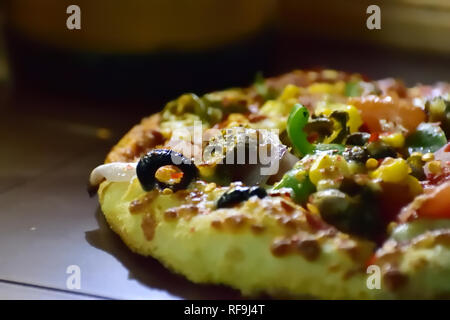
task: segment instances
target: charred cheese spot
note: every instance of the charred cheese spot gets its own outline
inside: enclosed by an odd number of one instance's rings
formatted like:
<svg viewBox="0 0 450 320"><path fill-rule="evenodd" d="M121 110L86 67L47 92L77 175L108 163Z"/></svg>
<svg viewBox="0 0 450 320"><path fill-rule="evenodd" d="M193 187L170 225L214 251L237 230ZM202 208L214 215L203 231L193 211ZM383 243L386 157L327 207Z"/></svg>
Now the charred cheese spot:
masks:
<svg viewBox="0 0 450 320"><path fill-rule="evenodd" d="M146 239L149 241L153 240L155 233L155 229L157 226L157 222L154 217L153 214L149 213L147 213L144 217L142 221L142 229Z"/></svg>

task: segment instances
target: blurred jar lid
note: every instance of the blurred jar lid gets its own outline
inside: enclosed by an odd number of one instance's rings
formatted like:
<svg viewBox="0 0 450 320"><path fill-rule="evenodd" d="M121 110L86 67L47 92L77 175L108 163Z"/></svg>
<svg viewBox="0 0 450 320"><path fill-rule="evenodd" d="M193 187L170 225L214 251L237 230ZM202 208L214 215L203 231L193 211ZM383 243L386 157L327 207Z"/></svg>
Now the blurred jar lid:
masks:
<svg viewBox="0 0 450 320"><path fill-rule="evenodd" d="M7 20L10 27L29 38L55 47L100 52L127 53L137 53L164 50L195 51L223 46L243 39L256 33L270 21L274 10L276 0L119 0L7 0ZM81 10L81 30L67 30L66 21L69 16L66 12L67 6L77 4Z"/></svg>

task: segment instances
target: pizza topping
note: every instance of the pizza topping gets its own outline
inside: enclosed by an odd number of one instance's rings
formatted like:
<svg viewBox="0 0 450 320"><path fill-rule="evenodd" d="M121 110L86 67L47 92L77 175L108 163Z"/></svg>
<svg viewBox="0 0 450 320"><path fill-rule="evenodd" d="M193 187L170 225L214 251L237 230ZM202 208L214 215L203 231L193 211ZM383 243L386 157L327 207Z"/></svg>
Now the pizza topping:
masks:
<svg viewBox="0 0 450 320"><path fill-rule="evenodd" d="M293 145L295 150L301 155L305 155L313 152L314 148L313 146L307 139L306 133L303 130L308 121L309 117L309 111L305 107L300 104L296 104L293 108L289 116L287 123L287 132L290 139Z"/></svg>
<svg viewBox="0 0 450 320"><path fill-rule="evenodd" d="M144 190L149 191L156 187L157 187L163 191L166 187L175 191L186 188L197 175L197 168L191 161L183 156L183 155L172 150L160 149L156 149L151 151L140 160L136 169L137 176Z"/></svg>
<svg viewBox="0 0 450 320"><path fill-rule="evenodd" d="M423 195L419 200L420 206L416 210L418 217L431 218L437 219L442 218L450 218L450 183L447 182L435 188L429 193Z"/></svg>
<svg viewBox="0 0 450 320"><path fill-rule="evenodd" d="M183 122L188 125L192 124L193 120L200 120L207 125L212 126L219 123L228 116L232 114L241 115L249 111L249 106L253 102L246 91L242 89L229 89L227 90L209 93L201 97L191 93L182 95L178 98L168 103L165 107L162 113L163 120L167 122Z"/></svg>
<svg viewBox="0 0 450 320"><path fill-rule="evenodd" d="M223 208L230 207L248 199L253 196L256 196L261 199L267 196L266 190L260 187L249 187L237 186L225 192L218 200L217 203L217 208Z"/></svg>
<svg viewBox="0 0 450 320"><path fill-rule="evenodd" d="M383 142L378 140L379 141L369 142L366 147L369 156L375 159L382 159L388 157L396 157L397 153L395 149L387 144Z"/></svg>
<svg viewBox="0 0 450 320"><path fill-rule="evenodd" d="M386 158L376 170L370 172L370 177L374 179L378 179L382 180L386 182L396 183L400 183L407 179L408 175L411 171L411 168L407 164L405 160L400 158L398 159Z"/></svg>
<svg viewBox="0 0 450 320"><path fill-rule="evenodd" d="M233 127L225 129L218 130L217 134L211 137L204 148L204 160L205 164L199 165L201 177L209 181L213 180L222 185L231 183L233 181L240 181L247 185L262 185L273 175L283 174L288 168L282 167L287 163L292 162L292 158L287 151L287 147L281 143L277 134L269 131L239 127ZM270 170L272 163L277 163L280 170Z"/></svg>
<svg viewBox="0 0 450 320"><path fill-rule="evenodd" d="M292 169L285 173L282 179L277 183L276 183L271 191L271 194L275 194L279 193L284 194L287 192L284 190L291 190L290 195L296 202L301 204L305 204L308 199L308 197L311 193L315 192L316 188L314 184L310 181L309 172L311 167L319 155L309 155L304 157L294 165Z"/></svg>
<svg viewBox="0 0 450 320"><path fill-rule="evenodd" d="M406 140L406 145L410 154L414 152L426 153L435 152L447 143L447 139L444 133L437 123L421 123L417 128L414 133L409 136Z"/></svg>
<svg viewBox="0 0 450 320"><path fill-rule="evenodd" d="M347 145L360 146L364 146L369 140L371 135L369 133L363 132L357 132L350 134L347 138L346 143Z"/></svg>
<svg viewBox="0 0 450 320"><path fill-rule="evenodd" d="M326 117L317 117L312 119L305 125L303 130L306 132L308 138L308 142L313 142L317 140L322 140L326 137L332 135L333 131L333 121Z"/></svg>
<svg viewBox="0 0 450 320"><path fill-rule="evenodd" d="M189 94L183 94L177 99L168 103L165 107L162 116L164 120L168 120L175 116L181 117L188 114L192 114L196 115L202 119L206 119L207 115L207 112L205 104L197 95L191 93Z"/></svg>
<svg viewBox="0 0 450 320"><path fill-rule="evenodd" d="M329 189L317 192L312 195L312 202L318 209L322 218L328 223L335 226L341 231L373 239L383 232L382 226L382 218L377 208L376 197L370 189L361 187L362 191L357 195L352 197L342 191L335 189Z"/></svg>
<svg viewBox="0 0 450 320"><path fill-rule="evenodd" d="M413 132L419 124L425 120L425 113L421 108L414 106L410 100L400 98L393 96L388 96L380 97L373 95L363 97L349 99L349 103L361 111L361 118L371 132L375 132L379 133L387 131L388 127L392 131L402 131Z"/></svg>
<svg viewBox="0 0 450 320"><path fill-rule="evenodd" d="M429 156L429 161L427 161L424 166L424 172L427 178L427 187L430 186L438 185L448 180L450 176L450 144L447 144L441 148L433 154L432 160Z"/></svg>
<svg viewBox="0 0 450 320"><path fill-rule="evenodd" d="M159 181L163 183L172 185L175 184L180 183L182 178L184 174L179 168L173 165L167 165L159 168L157 170L155 174L155 178ZM166 189L163 190L167 190L167 187Z"/></svg>
<svg viewBox="0 0 450 320"><path fill-rule="evenodd" d="M229 114L236 113L242 114L249 111L248 107L250 102L249 95L242 89L235 88L226 90L214 92L206 94L202 97L202 99L210 109L216 109L213 111L209 111L209 113L220 112L222 118Z"/></svg>
<svg viewBox="0 0 450 320"><path fill-rule="evenodd" d="M425 161L424 163L423 159L423 155L420 153L414 153L406 159L409 166L411 169L411 175L418 179L419 180L423 180L426 178L424 168Z"/></svg>
<svg viewBox="0 0 450 320"><path fill-rule="evenodd" d="M96 186L100 184L105 179L109 181L116 182L130 181L136 174L136 163L127 163L115 162L101 165L94 169L91 173L90 177L89 182L91 186Z"/></svg>
<svg viewBox="0 0 450 320"><path fill-rule="evenodd" d="M326 183L327 185L340 182L345 177L350 175L350 171L347 162L343 156L339 155L331 155L325 154L319 156L314 162L311 167L309 172L309 176L311 181L316 187L320 188L320 184Z"/></svg>
<svg viewBox="0 0 450 320"><path fill-rule="evenodd" d="M446 136L450 138L450 100L447 100L442 97L437 97L429 101L427 101L425 105L425 109L427 113L428 117L428 121L433 122L439 123L444 132L445 132Z"/></svg>
<svg viewBox="0 0 450 320"><path fill-rule="evenodd" d="M315 116L324 116L330 118L334 118L333 114L339 114L343 115L348 119L342 124L341 128L346 129L351 133L356 133L363 123L358 109L351 105L340 103L331 103L327 101L319 102L314 111Z"/></svg>
<svg viewBox="0 0 450 320"><path fill-rule="evenodd" d="M383 133L379 135L379 139L388 145L394 148L401 148L404 146L405 142L405 138L402 133L398 132L394 132L396 133Z"/></svg>
<svg viewBox="0 0 450 320"><path fill-rule="evenodd" d="M368 160L369 155L366 148L361 147L357 146L352 146L354 147L347 147L345 151L343 153L345 160L350 161L364 163Z"/></svg>

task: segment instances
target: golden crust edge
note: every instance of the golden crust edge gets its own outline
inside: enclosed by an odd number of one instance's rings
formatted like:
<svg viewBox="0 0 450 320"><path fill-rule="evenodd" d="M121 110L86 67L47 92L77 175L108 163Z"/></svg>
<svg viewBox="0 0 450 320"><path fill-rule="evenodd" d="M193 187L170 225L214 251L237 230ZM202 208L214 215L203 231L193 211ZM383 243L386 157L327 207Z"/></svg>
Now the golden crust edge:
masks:
<svg viewBox="0 0 450 320"><path fill-rule="evenodd" d="M159 130L159 127L161 116L159 112L142 119L140 123L136 125L121 138L118 143L114 145L108 154L105 160L105 163L118 162L135 162L141 153L136 152L136 148L143 147L146 149L150 149L156 146L157 138L153 141L145 134L148 133Z"/></svg>

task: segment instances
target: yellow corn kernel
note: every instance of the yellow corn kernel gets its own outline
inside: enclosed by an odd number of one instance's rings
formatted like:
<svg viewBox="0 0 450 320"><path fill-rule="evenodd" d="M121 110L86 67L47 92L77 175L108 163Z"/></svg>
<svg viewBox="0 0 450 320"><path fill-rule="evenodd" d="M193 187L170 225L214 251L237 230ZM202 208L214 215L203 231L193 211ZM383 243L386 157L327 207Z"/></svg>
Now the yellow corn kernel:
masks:
<svg viewBox="0 0 450 320"><path fill-rule="evenodd" d="M336 179L340 176L349 176L349 171L347 163L343 157L339 155L336 156L322 155L314 161L310 169L309 176L312 183L317 186L320 180Z"/></svg>
<svg viewBox="0 0 450 320"><path fill-rule="evenodd" d="M281 101L275 100L269 100L264 103L260 110L260 113L269 116L279 117L285 115L285 116L289 115L290 112L292 108L292 106L285 103Z"/></svg>
<svg viewBox="0 0 450 320"><path fill-rule="evenodd" d="M300 93L300 88L294 85L290 84L284 88L284 89L282 93L278 99L285 102L289 100L294 98L294 99L298 97Z"/></svg>
<svg viewBox="0 0 450 320"><path fill-rule="evenodd" d="M317 83L313 84L308 87L308 92L312 94L343 94L345 90L345 84L342 80L334 84L326 83Z"/></svg>
<svg viewBox="0 0 450 320"><path fill-rule="evenodd" d="M409 156L412 157L418 157L420 158L424 155L422 153L418 152L414 152Z"/></svg>
<svg viewBox="0 0 450 320"><path fill-rule="evenodd" d="M411 171L411 169L405 160L401 158L395 159L391 158L387 158L382 163L379 168L369 174L372 179L380 179L386 182L395 183L399 183L405 180L408 176Z"/></svg>
<svg viewBox="0 0 450 320"><path fill-rule="evenodd" d="M308 92L312 94L322 94L331 93L333 89L333 85L328 83L317 83L310 85L308 88Z"/></svg>
<svg viewBox="0 0 450 320"><path fill-rule="evenodd" d="M391 146L395 148L400 148L404 146L405 140L404 136L401 133L397 132L399 133L394 133L387 135L381 135L380 138L382 141Z"/></svg>
<svg viewBox="0 0 450 320"><path fill-rule="evenodd" d="M317 185L320 180L324 178L324 173L323 169L326 168L330 168L333 164L330 158L330 156L326 155L324 155L315 160L310 169L309 175L311 182L315 185Z"/></svg>
<svg viewBox="0 0 450 320"><path fill-rule="evenodd" d="M162 191L163 195L169 195L173 194L173 190L169 188L166 188Z"/></svg>
<svg viewBox="0 0 450 320"><path fill-rule="evenodd" d="M378 162L377 160L373 158L369 158L366 162L365 165L368 170L373 170L377 168L378 166Z"/></svg>
<svg viewBox="0 0 450 320"><path fill-rule="evenodd" d="M357 132L363 123L363 122L361 118L360 111L355 107L351 105L346 106L346 110L349 116L349 119L347 124L349 128L351 133Z"/></svg>
<svg viewBox="0 0 450 320"><path fill-rule="evenodd" d="M339 94L344 94L345 91L346 83L342 81L339 81L334 84L333 89L334 92L332 93Z"/></svg>
<svg viewBox="0 0 450 320"><path fill-rule="evenodd" d="M351 133L357 132L359 128L363 123L361 117L360 112L357 108L352 105L340 104L321 103L319 102L315 110L315 114L319 116L322 114L329 117L333 111L342 111L347 112L349 118L347 124L349 128Z"/></svg>
<svg viewBox="0 0 450 320"><path fill-rule="evenodd" d="M431 173L435 175L441 174L442 173L441 162L438 160L433 160L428 163L428 168L430 172Z"/></svg>
<svg viewBox="0 0 450 320"><path fill-rule="evenodd" d="M322 71L322 75L325 79L329 80L333 80L337 79L338 75L339 75L337 71L335 70L330 69L326 69Z"/></svg>
<svg viewBox="0 0 450 320"><path fill-rule="evenodd" d="M421 161L428 162L434 160L434 154L432 153L427 153L423 155L421 159L423 160Z"/></svg>

